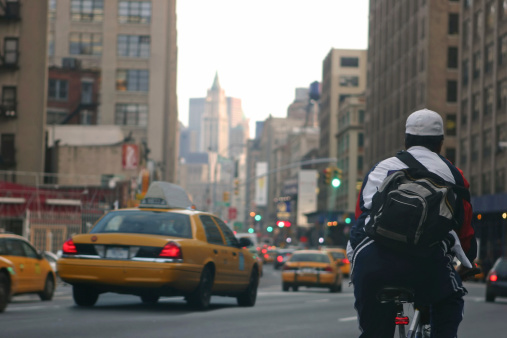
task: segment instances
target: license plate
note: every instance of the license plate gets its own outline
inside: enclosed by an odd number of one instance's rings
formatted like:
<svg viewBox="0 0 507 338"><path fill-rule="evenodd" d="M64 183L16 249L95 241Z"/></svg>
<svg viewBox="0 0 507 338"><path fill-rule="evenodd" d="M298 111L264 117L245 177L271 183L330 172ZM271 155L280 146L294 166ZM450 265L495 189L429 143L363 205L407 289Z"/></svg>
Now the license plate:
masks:
<svg viewBox="0 0 507 338"><path fill-rule="evenodd" d="M123 247L109 247L108 249L107 247L106 258L117 259L128 259L128 249Z"/></svg>
<svg viewBox="0 0 507 338"><path fill-rule="evenodd" d="M299 273L304 274L312 274L316 273L316 270L312 268L303 268L299 270Z"/></svg>

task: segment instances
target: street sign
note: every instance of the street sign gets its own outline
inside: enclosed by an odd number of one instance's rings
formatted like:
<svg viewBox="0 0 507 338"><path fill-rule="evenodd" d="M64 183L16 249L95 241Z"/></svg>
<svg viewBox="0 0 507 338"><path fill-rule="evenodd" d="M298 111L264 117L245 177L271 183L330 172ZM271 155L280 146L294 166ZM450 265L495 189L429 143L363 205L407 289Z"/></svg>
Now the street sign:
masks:
<svg viewBox="0 0 507 338"><path fill-rule="evenodd" d="M237 218L237 209L234 207L229 207L228 212L228 218L229 220L233 220Z"/></svg>

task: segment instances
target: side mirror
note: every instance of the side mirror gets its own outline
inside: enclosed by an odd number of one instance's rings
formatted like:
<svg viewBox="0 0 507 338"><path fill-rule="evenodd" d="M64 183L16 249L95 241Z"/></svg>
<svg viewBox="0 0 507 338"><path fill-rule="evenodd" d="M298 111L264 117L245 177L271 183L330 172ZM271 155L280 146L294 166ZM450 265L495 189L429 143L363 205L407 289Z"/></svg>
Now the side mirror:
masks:
<svg viewBox="0 0 507 338"><path fill-rule="evenodd" d="M252 246L253 244L253 242L248 238L244 238L244 237L239 239L239 246L240 248Z"/></svg>

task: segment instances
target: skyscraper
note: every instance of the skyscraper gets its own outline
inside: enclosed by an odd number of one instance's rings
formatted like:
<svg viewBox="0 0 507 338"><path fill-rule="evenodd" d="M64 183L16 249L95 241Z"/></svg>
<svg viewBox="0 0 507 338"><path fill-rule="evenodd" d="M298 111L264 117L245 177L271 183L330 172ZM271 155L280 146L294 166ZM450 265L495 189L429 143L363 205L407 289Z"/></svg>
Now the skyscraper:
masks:
<svg viewBox="0 0 507 338"><path fill-rule="evenodd" d="M202 118L202 137L201 142L203 151L209 151L216 152L222 156L228 156L229 138L229 119L227 113L227 103L224 90L220 86L218 75L216 73L212 86L208 91L204 111Z"/></svg>

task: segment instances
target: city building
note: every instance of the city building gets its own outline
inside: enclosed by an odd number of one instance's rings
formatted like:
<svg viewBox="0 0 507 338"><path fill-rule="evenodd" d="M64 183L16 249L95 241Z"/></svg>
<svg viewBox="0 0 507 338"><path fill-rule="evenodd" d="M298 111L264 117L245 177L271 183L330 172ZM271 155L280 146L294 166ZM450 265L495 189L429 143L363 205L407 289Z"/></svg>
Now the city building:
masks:
<svg viewBox="0 0 507 338"><path fill-rule="evenodd" d="M203 151L209 151L218 153L222 156L227 156L229 149L229 118L227 114L227 102L224 89L221 88L218 77L216 73L212 86L208 91L204 111L201 122L201 142Z"/></svg>
<svg viewBox="0 0 507 338"><path fill-rule="evenodd" d="M47 13L48 3L44 1L33 1L3 0L0 3L0 84L1 94L0 117L0 170L12 171L11 178L18 183L29 184L36 184L36 176L25 176L15 177L14 171L43 173L45 162L45 139L47 78L47 16L40 13Z"/></svg>
<svg viewBox="0 0 507 338"><path fill-rule="evenodd" d="M48 50L50 66L62 67L79 63L83 69L96 69L101 71L98 119L98 125L113 125L120 126L126 135L130 135L137 143L145 142L149 150L149 160L153 162L157 178L169 181L175 181L176 177L178 145L178 128L176 86L177 47L176 40L176 0L146 0L138 1L116 0L49 0L49 19Z"/></svg>
<svg viewBox="0 0 507 338"><path fill-rule="evenodd" d="M338 143L336 138L339 127L339 113L340 106L347 97L351 95L356 95L364 92L366 88L367 50L355 50L331 49L323 62L322 79L319 116L320 137L319 144L319 158L338 158ZM335 202L333 188L319 180L318 211L326 214L330 210L334 210ZM320 174L327 167L337 163L323 163L319 168Z"/></svg>
<svg viewBox="0 0 507 338"><path fill-rule="evenodd" d="M48 74L47 122L48 125L55 124L68 124L97 125L98 109L99 104L98 99L100 88L100 71L95 69L91 70L82 69L77 62L73 65L68 65L65 67L50 67Z"/></svg>

